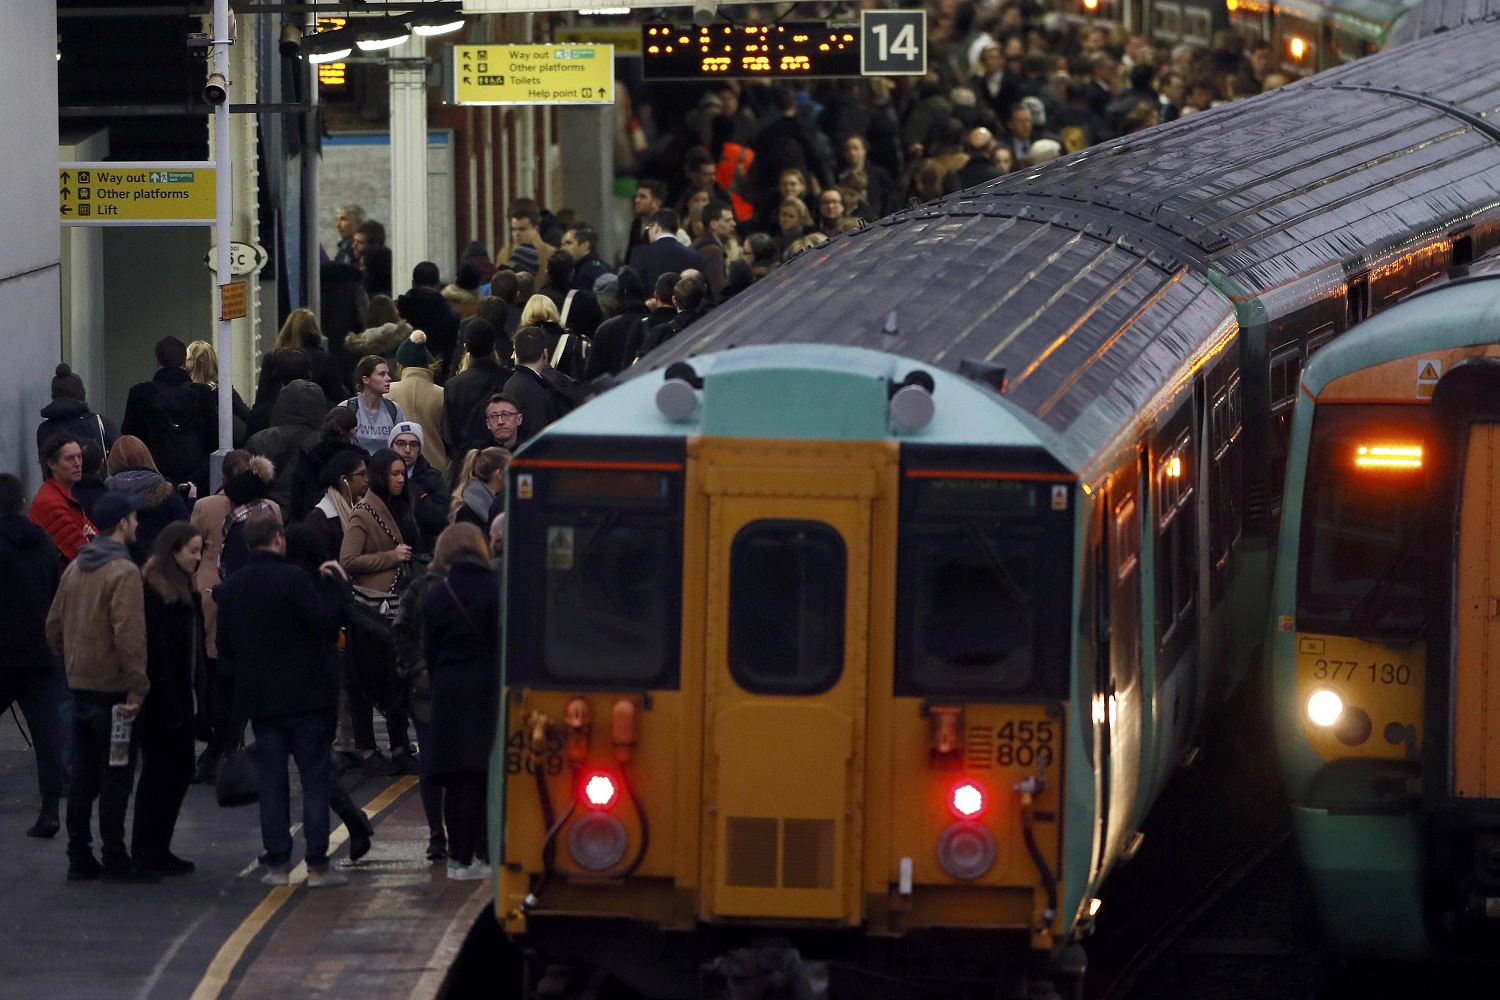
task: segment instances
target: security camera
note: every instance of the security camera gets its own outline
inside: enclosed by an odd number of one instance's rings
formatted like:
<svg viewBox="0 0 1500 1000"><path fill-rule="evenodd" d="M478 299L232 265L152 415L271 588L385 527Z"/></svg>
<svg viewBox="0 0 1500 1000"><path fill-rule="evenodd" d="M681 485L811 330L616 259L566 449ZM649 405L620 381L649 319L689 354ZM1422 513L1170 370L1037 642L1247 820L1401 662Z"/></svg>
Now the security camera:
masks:
<svg viewBox="0 0 1500 1000"><path fill-rule="evenodd" d="M219 106L224 104L227 99L227 81L224 75L218 72L214 72L209 76L202 93L204 101L211 106Z"/></svg>
<svg viewBox="0 0 1500 1000"><path fill-rule="evenodd" d="M287 59L294 59L299 56L302 42L302 32L297 26L289 22L284 22L281 27L279 38L279 51L282 58Z"/></svg>
<svg viewBox="0 0 1500 1000"><path fill-rule="evenodd" d="M694 0L692 18L694 23L702 28L713 24L717 16L717 10L718 4L717 0Z"/></svg>

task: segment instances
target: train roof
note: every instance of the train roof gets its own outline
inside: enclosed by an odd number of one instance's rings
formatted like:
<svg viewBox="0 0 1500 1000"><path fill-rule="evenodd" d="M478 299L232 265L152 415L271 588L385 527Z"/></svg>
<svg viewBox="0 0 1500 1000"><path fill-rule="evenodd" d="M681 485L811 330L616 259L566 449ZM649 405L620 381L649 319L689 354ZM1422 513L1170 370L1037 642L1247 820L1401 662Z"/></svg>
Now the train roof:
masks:
<svg viewBox="0 0 1500 1000"><path fill-rule="evenodd" d="M1500 20L1500 0L1423 0L1416 8L1399 19L1391 31L1388 40L1390 46L1400 45L1469 24Z"/></svg>
<svg viewBox="0 0 1500 1000"><path fill-rule="evenodd" d="M822 341L887 351L954 371L968 358L1006 369L1006 399L1067 437L1078 453L1101 451L1233 321L1230 305L1215 287L1249 299L1321 269L1354 269L1427 233L1500 202L1500 133L1485 115L1500 104L1500 71L1492 63L1500 35L1500 23L1426 39L1251 99L1210 110L911 209L810 250L654 352L641 370L707 352L758 344Z"/></svg>

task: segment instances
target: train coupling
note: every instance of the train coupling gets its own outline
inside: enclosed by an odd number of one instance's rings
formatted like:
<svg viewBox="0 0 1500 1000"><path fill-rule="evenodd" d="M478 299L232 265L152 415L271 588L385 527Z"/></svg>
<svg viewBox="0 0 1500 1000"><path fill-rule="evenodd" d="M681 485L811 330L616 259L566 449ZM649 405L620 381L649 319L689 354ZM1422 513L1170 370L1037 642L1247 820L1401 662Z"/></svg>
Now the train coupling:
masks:
<svg viewBox="0 0 1500 1000"><path fill-rule="evenodd" d="M829 975L826 963L805 961L797 949L782 945L764 945L737 949L715 959L703 966L703 997L718 1000L828 1000Z"/></svg>

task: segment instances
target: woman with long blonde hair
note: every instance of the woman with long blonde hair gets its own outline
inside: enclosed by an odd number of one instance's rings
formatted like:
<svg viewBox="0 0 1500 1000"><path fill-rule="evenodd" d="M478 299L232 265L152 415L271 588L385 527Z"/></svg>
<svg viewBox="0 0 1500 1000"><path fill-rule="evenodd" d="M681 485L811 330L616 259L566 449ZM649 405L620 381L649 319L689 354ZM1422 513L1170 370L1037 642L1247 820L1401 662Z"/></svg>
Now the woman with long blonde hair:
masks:
<svg viewBox="0 0 1500 1000"><path fill-rule="evenodd" d="M451 523L471 523L487 531L490 521L490 511L495 499L504 488L504 477L511 455L506 449L498 447L471 450L465 457L451 501L449 518Z"/></svg>
<svg viewBox="0 0 1500 1000"><path fill-rule="evenodd" d="M207 386L211 389L214 400L214 412L217 413L217 400L219 376L219 363L216 350L210 342L198 339L187 346L187 369L193 382ZM235 447L241 447L248 436L253 415L236 390L232 390L233 440Z"/></svg>

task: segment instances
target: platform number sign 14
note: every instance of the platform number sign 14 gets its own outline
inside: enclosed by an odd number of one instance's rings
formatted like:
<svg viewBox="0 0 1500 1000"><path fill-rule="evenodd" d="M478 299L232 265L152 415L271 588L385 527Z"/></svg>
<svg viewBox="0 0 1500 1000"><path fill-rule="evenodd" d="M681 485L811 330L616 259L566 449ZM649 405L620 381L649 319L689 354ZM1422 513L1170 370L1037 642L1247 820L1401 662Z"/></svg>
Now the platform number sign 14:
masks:
<svg viewBox="0 0 1500 1000"><path fill-rule="evenodd" d="M926 73L926 10L866 10L861 13L861 73L868 76L920 76Z"/></svg>

